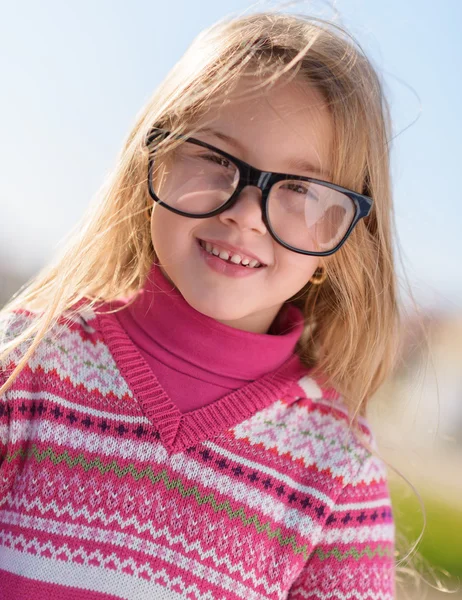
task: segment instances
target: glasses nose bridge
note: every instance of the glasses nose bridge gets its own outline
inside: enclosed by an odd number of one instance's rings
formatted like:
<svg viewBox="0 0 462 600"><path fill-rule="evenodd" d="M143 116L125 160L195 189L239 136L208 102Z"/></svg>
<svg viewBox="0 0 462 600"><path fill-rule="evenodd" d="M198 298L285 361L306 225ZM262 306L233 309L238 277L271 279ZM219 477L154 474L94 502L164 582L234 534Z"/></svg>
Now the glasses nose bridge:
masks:
<svg viewBox="0 0 462 600"><path fill-rule="evenodd" d="M262 192L264 194L268 186L272 174L268 172L262 171L261 170L258 174L258 180L256 184L257 186Z"/></svg>
<svg viewBox="0 0 462 600"><path fill-rule="evenodd" d="M270 187L269 183L272 177L273 173L260 170L250 165L244 163L240 170L240 179L238 187L236 191L237 193L232 203L233 206L239 199L243 190L247 187L257 187L261 192L261 196L260 201L261 205L262 219L266 226L268 227L265 213L266 199L269 193Z"/></svg>
<svg viewBox="0 0 462 600"><path fill-rule="evenodd" d="M244 186L254 186L260 189L264 198L268 191L268 185L272 175L272 173L270 172L263 171L249 165L247 171L244 176L243 180Z"/></svg>

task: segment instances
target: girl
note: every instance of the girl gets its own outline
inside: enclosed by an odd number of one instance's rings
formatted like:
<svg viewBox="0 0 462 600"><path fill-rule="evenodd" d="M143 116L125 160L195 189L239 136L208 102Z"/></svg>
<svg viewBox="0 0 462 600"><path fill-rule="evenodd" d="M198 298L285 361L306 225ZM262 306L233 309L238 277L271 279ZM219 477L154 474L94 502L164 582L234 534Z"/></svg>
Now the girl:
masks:
<svg viewBox="0 0 462 600"><path fill-rule="evenodd" d="M221 22L200 35L141 112L100 200L59 258L35 278L3 311L3 334L0 448L0 597L7 599L211 599L392 598L394 594L394 528L384 464L374 453L374 440L364 416L366 403L392 367L397 317L391 238L388 110L377 75L361 51L340 28L318 20L282 14L263 13Z"/></svg>

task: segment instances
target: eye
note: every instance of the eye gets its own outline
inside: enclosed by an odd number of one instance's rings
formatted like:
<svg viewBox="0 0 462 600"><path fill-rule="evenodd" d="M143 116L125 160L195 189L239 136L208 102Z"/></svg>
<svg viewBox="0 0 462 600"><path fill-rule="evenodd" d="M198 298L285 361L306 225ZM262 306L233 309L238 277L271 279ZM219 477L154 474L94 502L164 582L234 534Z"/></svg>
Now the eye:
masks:
<svg viewBox="0 0 462 600"><path fill-rule="evenodd" d="M281 186L282 188L295 193L298 194L313 197L311 198L317 199L317 195L314 192L312 184L308 184L301 182L288 182Z"/></svg>
<svg viewBox="0 0 462 600"><path fill-rule="evenodd" d="M227 168L231 167L231 164L229 160L222 156L214 154L205 154L201 155L201 159L202 158L209 161L224 167Z"/></svg>
<svg viewBox="0 0 462 600"><path fill-rule="evenodd" d="M307 194L308 192L308 188L301 184L295 183L290 183L283 186L285 188L298 194Z"/></svg>

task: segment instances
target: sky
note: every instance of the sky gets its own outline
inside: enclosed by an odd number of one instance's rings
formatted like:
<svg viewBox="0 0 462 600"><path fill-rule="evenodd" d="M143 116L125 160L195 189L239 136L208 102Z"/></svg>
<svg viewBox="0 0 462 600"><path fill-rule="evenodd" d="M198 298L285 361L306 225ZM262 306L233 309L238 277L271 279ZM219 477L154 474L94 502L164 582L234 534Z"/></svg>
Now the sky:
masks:
<svg viewBox="0 0 462 600"><path fill-rule="evenodd" d="M0 98L0 211L1 217L0 266L16 271L26 279L50 259L69 230L74 227L109 172L139 110L200 30L226 15L274 8L275 2L188 0L150 1L133 0L0 1L0 68L2 87ZM400 269L400 281L406 272L418 301L424 305L462 311L462 195L461 191L462 147L461 93L462 89L462 37L460 31L462 4L459 0L442 0L437 3L426 0L338 0L334 2L296 2L277 5L292 11L334 18L351 31L382 76L391 107L394 129L392 148L392 176L399 250L405 270Z"/></svg>

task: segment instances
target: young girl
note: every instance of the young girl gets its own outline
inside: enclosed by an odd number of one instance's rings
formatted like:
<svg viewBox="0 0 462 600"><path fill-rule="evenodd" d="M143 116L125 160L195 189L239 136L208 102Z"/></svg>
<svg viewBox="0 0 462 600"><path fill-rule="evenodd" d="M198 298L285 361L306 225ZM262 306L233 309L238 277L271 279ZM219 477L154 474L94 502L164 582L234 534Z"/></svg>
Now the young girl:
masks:
<svg viewBox="0 0 462 600"><path fill-rule="evenodd" d="M324 21L265 12L219 23L200 35L142 111L99 202L60 256L3 309L2 384L0 393L0 599L247 599L388 599L394 596L394 528L384 464L375 454L375 443L364 416L367 401L392 368L397 317L391 237L388 110L376 72L343 30Z"/></svg>

